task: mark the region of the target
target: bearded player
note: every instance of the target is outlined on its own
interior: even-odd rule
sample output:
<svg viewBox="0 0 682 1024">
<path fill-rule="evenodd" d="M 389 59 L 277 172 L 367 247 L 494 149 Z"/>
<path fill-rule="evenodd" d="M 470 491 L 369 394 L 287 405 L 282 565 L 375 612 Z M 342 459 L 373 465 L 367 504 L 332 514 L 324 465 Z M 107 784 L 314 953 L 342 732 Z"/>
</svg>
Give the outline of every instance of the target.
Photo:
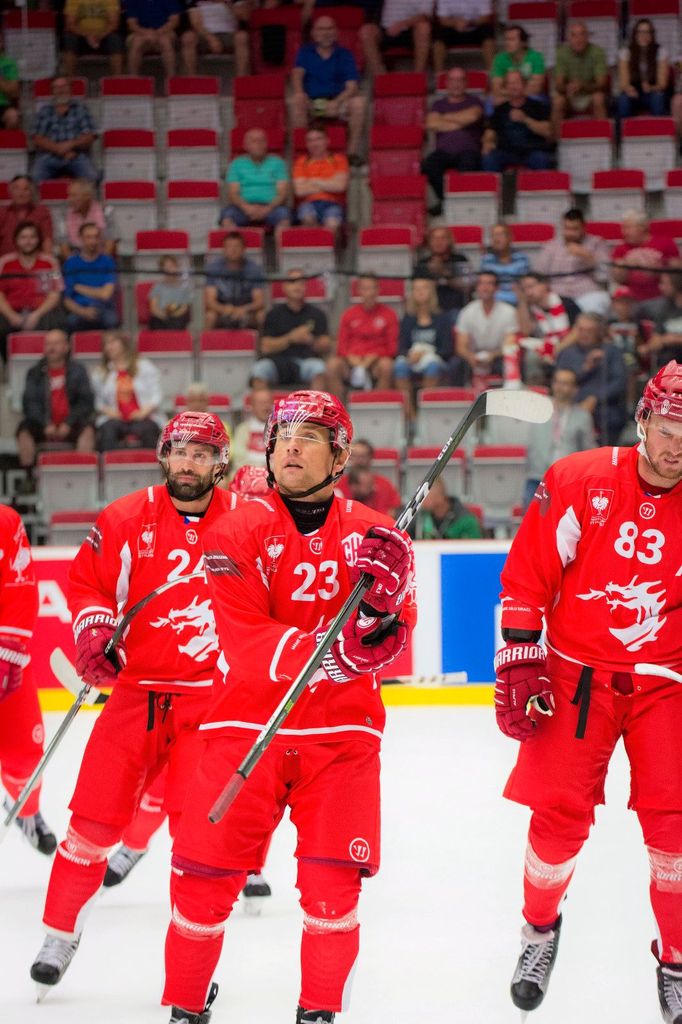
<svg viewBox="0 0 682 1024">
<path fill-rule="evenodd" d="M 636 411 L 639 444 L 632 448 L 607 447 L 571 455 L 554 463 L 539 486 L 512 546 L 502 574 L 502 632 L 506 645 L 496 655 L 496 715 L 501 731 L 521 742 L 517 763 L 508 781 L 504 795 L 532 808 L 525 862 L 522 950 L 511 985 L 512 1002 L 524 1011 L 534 1010 L 544 998 L 557 953 L 562 920 L 560 910 L 578 855 L 593 822 L 595 806 L 604 802 L 604 781 L 613 748 L 622 737 L 631 768 L 630 806 L 637 812 L 649 858 L 651 902 L 659 933 L 651 948 L 656 958 L 659 1000 L 665 1022 L 682 1023 L 682 686 L 657 676 L 635 673 L 638 661 L 682 670 L 682 365 L 671 361 L 648 382 Z M 545 617 L 547 654 L 538 642 Z"/>
<path fill-rule="evenodd" d="M 271 835 L 288 805 L 297 833 L 298 886 L 303 914 L 301 953 L 302 982 L 296 1018 L 298 1024 L 331 1022 L 348 1001 L 351 974 L 359 949 L 358 900 L 363 877 L 373 876 L 379 866 L 379 751 L 385 715 L 376 673 L 404 651 L 415 612 L 412 600 L 413 556 L 409 538 L 382 515 L 333 493 L 349 457 L 353 426 L 340 400 L 324 392 L 298 391 L 275 403 L 264 434 L 272 497 L 245 504 L 211 528 L 204 539 L 205 561 L 221 647 L 215 699 L 201 731 L 207 742 L 192 784 L 174 846 L 171 891 L 172 919 L 167 938 L 164 1003 L 171 1005 L 173 1024 L 206 1024 L 217 987 L 210 982 L 222 948 L 224 923 L 251 867 L 261 865 Z M 209 824 L 208 811 L 341 608 L 362 569 L 375 578 L 357 612 L 353 614 L 255 770 L 239 799 L 219 825 Z"/>
<path fill-rule="evenodd" d="M 223 514 L 237 506 L 238 498 L 216 486 L 228 466 L 229 442 L 221 421 L 211 413 L 184 412 L 174 417 L 163 430 L 156 450 L 166 481 L 118 499 L 102 511 L 71 567 L 68 600 L 73 622 L 77 670 L 84 680 L 98 687 L 113 686 L 113 692 L 91 732 L 70 806 L 72 813 L 66 837 L 58 847 L 49 883 L 43 920 L 48 934 L 30 972 L 41 993 L 59 982 L 78 948 L 85 910 L 101 886 L 107 866 L 107 856 L 135 814 L 142 794 L 167 765 L 164 807 L 173 834 L 199 747 L 197 728 L 207 709 L 219 644 L 204 575 L 185 580 L 188 575 L 202 572 L 202 536 Z M 156 596 L 134 617 L 112 664 L 105 651 L 121 615 L 164 583 L 177 579 L 179 584 Z"/>
</svg>

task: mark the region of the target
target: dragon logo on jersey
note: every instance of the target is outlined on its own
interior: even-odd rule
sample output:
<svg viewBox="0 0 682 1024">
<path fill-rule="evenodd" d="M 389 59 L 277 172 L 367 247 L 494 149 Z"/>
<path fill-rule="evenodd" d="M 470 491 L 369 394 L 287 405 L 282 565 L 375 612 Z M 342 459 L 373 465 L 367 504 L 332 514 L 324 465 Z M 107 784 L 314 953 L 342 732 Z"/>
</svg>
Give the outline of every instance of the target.
<svg viewBox="0 0 682 1024">
<path fill-rule="evenodd" d="M 356 564 L 358 549 L 363 539 L 363 535 L 359 533 L 354 532 L 342 539 L 342 546 L 347 565 L 352 566 Z"/>
<path fill-rule="evenodd" d="M 593 511 L 589 524 L 596 524 L 601 525 L 605 523 L 608 517 L 614 493 L 613 489 L 590 489 L 588 492 L 588 498 Z"/>
<path fill-rule="evenodd" d="M 160 617 L 149 624 L 154 628 L 162 628 L 168 626 L 180 637 L 187 631 L 191 631 L 183 646 L 178 645 L 178 651 L 198 662 L 204 662 L 211 653 L 218 650 L 219 646 L 215 628 L 215 622 L 210 604 L 210 599 L 199 602 L 196 595 L 190 604 L 184 608 L 178 609 L 171 609 L 167 617 Z"/>
<path fill-rule="evenodd" d="M 665 606 L 665 589 L 654 592 L 652 588 L 662 587 L 661 581 L 647 582 L 639 582 L 636 574 L 629 583 L 623 586 L 612 582 L 608 583 L 603 591 L 592 589 L 586 594 L 577 595 L 580 599 L 588 601 L 604 598 L 615 619 L 625 625 L 608 629 L 610 633 L 620 641 L 628 651 L 638 652 L 645 643 L 655 641 L 667 618 L 659 616 Z M 635 622 L 628 622 L 632 617 L 634 612 Z"/>
</svg>

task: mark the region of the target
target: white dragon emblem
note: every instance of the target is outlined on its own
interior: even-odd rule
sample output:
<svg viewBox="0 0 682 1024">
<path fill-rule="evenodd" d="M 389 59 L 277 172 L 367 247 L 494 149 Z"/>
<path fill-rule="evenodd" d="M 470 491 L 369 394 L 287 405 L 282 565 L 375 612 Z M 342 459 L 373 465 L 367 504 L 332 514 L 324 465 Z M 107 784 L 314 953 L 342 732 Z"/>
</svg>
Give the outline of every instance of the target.
<svg viewBox="0 0 682 1024">
<path fill-rule="evenodd" d="M 149 624 L 155 628 L 170 626 L 179 636 L 187 629 L 195 631 L 183 646 L 178 646 L 179 652 L 187 655 L 198 662 L 205 661 L 212 652 L 219 650 L 219 645 L 215 627 L 215 622 L 210 603 L 210 598 L 199 603 L 196 595 L 189 606 L 181 609 L 171 609 L 167 617 L 160 617 Z"/>
<path fill-rule="evenodd" d="M 645 643 L 655 641 L 667 618 L 659 616 L 665 605 L 665 588 L 652 593 L 652 588 L 662 587 L 661 581 L 649 582 L 639 582 L 636 574 L 629 583 L 623 586 L 612 582 L 607 583 L 604 590 L 590 589 L 589 593 L 576 595 L 581 599 L 586 601 L 604 598 L 612 613 L 619 607 L 635 611 L 635 621 L 631 625 L 621 628 L 610 628 L 610 633 L 618 639 L 628 651 L 638 652 Z"/>
</svg>

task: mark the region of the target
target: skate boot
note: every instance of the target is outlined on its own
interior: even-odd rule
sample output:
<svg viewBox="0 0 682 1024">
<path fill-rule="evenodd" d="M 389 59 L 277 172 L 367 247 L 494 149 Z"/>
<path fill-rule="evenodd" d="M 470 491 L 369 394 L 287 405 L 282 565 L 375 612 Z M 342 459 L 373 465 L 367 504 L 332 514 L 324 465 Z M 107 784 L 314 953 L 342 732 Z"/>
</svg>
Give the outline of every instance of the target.
<svg viewBox="0 0 682 1024">
<path fill-rule="evenodd" d="M 34 848 L 47 856 L 51 856 L 58 846 L 56 837 L 44 820 L 40 811 L 34 815 L 25 817 L 16 817 L 15 823 L 25 837 Z M 6 798 L 3 804 L 5 811 L 9 812 L 12 808 Z"/>
<path fill-rule="evenodd" d="M 74 956 L 80 941 L 80 937 L 70 940 L 51 935 L 47 935 L 37 956 L 30 969 L 31 978 L 37 983 L 38 991 L 38 1002 L 41 1002 L 49 990 L 60 981 Z"/>
<path fill-rule="evenodd" d="M 306 1010 L 299 1006 L 297 1009 L 296 1024 L 333 1024 L 335 1017 L 335 1013 L 331 1011 L 315 1010 Z"/>
<path fill-rule="evenodd" d="M 244 899 L 244 910 L 247 915 L 252 916 L 260 916 L 264 901 L 271 896 L 271 888 L 265 879 L 262 874 L 248 874 L 247 881 L 242 891 L 242 895 Z"/>
<path fill-rule="evenodd" d="M 112 887 L 117 885 L 124 881 L 134 867 L 145 855 L 147 851 L 136 851 L 122 843 L 115 852 L 110 856 L 103 883 L 103 887 Z"/>
<path fill-rule="evenodd" d="M 655 940 L 652 944 L 652 952 L 658 961 L 657 974 L 659 999 L 663 1020 L 668 1024 L 682 1024 L 682 964 L 668 964 L 660 961 L 657 952 L 657 944 Z"/>
<path fill-rule="evenodd" d="M 218 985 L 212 982 L 209 992 L 205 1008 L 201 1013 L 196 1013 L 174 1006 L 172 1008 L 172 1012 L 169 1024 L 209 1024 L 211 1016 L 211 1007 L 218 993 Z"/>
<path fill-rule="evenodd" d="M 526 1012 L 536 1009 L 541 1003 L 546 993 L 557 954 L 561 924 L 561 915 L 552 930 L 546 932 L 537 931 L 530 923 L 523 926 L 522 933 L 522 949 L 511 984 L 511 997 L 515 1006 Z"/>
</svg>

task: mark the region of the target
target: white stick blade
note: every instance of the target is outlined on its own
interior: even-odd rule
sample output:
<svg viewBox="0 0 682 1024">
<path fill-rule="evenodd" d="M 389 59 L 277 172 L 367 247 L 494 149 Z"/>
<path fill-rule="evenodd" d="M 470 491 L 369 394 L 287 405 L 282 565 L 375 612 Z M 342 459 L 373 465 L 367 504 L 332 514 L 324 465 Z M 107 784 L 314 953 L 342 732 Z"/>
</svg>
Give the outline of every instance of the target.
<svg viewBox="0 0 682 1024">
<path fill-rule="evenodd" d="M 550 419 L 553 409 L 552 402 L 549 396 L 530 390 L 509 390 L 502 389 L 492 389 L 486 392 L 486 407 L 485 414 L 503 416 L 531 423 L 543 423 Z"/>
<path fill-rule="evenodd" d="M 61 686 L 77 698 L 85 683 L 77 673 L 74 666 L 61 648 L 57 647 L 52 650 L 49 660 L 50 667 Z M 93 705 L 100 702 L 101 692 L 91 685 L 85 703 Z"/>
<path fill-rule="evenodd" d="M 682 683 L 682 675 L 674 670 L 660 665 L 649 663 L 637 663 L 634 667 L 635 673 L 641 675 L 650 675 L 662 677 L 678 683 Z"/>
</svg>

